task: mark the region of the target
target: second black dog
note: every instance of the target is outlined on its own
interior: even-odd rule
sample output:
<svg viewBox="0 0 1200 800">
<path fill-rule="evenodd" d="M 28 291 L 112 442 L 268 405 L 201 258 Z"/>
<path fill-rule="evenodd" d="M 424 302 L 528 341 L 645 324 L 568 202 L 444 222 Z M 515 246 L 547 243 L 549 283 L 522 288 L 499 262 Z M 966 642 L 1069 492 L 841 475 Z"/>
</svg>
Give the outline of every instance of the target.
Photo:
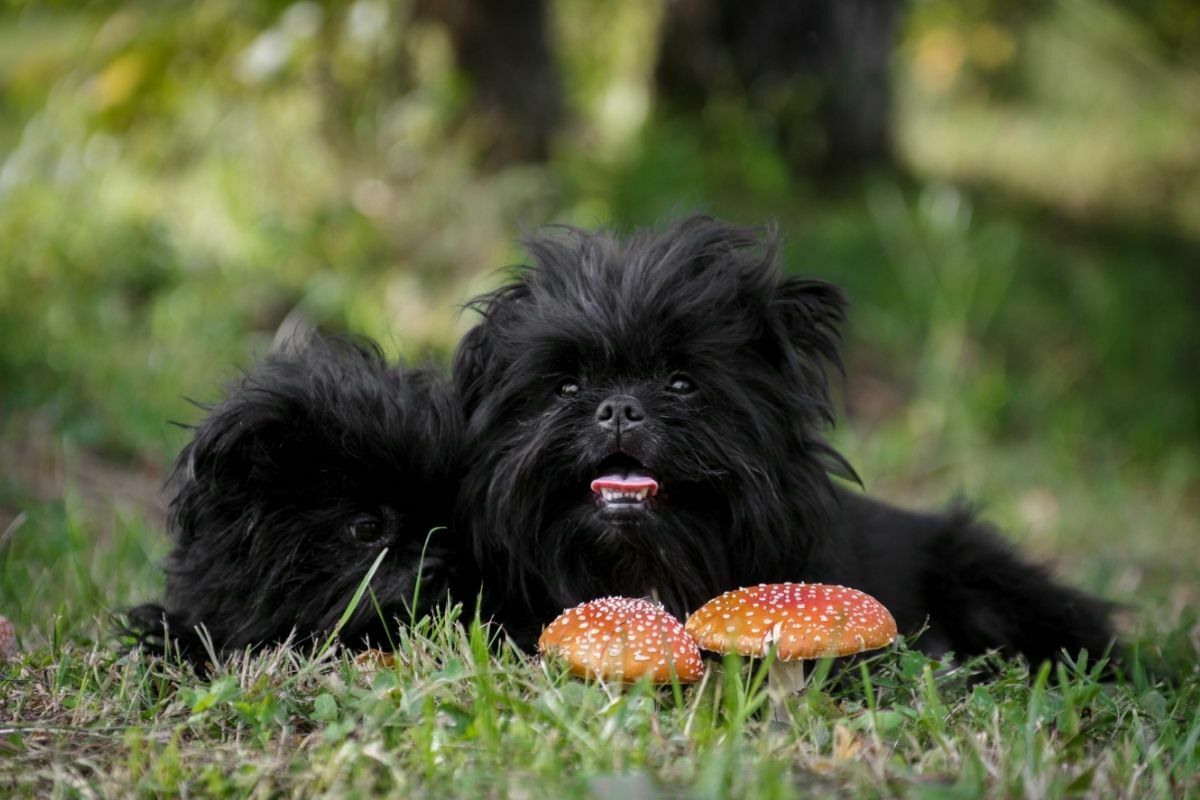
<svg viewBox="0 0 1200 800">
<path fill-rule="evenodd" d="M 840 289 L 821 281 L 781 277 L 775 237 L 694 216 L 660 235 L 642 232 L 627 240 L 573 230 L 526 241 L 534 262 L 509 284 L 475 302 L 485 318 L 466 336 L 456 357 L 455 376 L 466 411 L 471 454 L 459 510 L 486 574 L 485 594 L 497 619 L 526 647 L 562 608 L 603 595 L 656 596 L 681 617 L 720 592 L 749 583 L 805 580 L 848 584 L 873 594 L 892 610 L 903 632 L 930 625 L 921 646 L 968 656 L 994 649 L 1038 661 L 1086 649 L 1096 658 L 1111 642 L 1107 603 L 1054 582 L 964 510 L 930 514 L 905 511 L 868 499 L 834 480 L 854 473 L 821 433 L 834 420 L 825 367 L 839 363 L 840 328 L 847 304 Z"/>
<path fill-rule="evenodd" d="M 176 544 L 168 558 L 166 602 L 141 606 L 131 612 L 131 627 L 147 640 L 169 635 L 193 658 L 205 653 L 196 627 L 203 625 L 218 651 L 297 638 L 300 642 L 332 631 L 379 554 L 387 549 L 365 596 L 339 634 L 344 643 L 387 643 L 391 626 L 442 601 L 452 574 L 455 548 L 447 545 L 448 532 L 435 530 L 451 521 L 461 437 L 461 412 L 446 379 L 433 370 L 391 367 L 372 343 L 317 339 L 298 350 L 273 353 L 241 380 L 201 423 L 178 458 L 170 483 L 169 527 Z"/>
</svg>

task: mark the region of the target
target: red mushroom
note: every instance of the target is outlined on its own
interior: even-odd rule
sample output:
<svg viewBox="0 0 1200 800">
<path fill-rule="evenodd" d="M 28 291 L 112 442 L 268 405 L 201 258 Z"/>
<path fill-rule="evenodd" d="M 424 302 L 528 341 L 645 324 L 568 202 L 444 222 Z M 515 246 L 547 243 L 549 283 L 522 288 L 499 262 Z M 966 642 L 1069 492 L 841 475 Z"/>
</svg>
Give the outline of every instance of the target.
<svg viewBox="0 0 1200 800">
<path fill-rule="evenodd" d="M 759 585 L 727 592 L 705 604 L 687 620 L 686 629 L 705 650 L 763 658 L 775 647 L 775 657 L 769 678 L 773 687 L 784 694 L 801 689 L 804 683 L 803 661 L 833 656 L 847 656 L 883 647 L 894 641 L 897 633 L 895 621 L 885 607 L 871 596 L 852 588 L 825 584 L 783 583 Z M 781 719 L 781 706 L 775 704 L 776 719 Z"/>
<path fill-rule="evenodd" d="M 574 675 L 634 682 L 648 675 L 653 683 L 670 683 L 673 674 L 682 683 L 696 682 L 704 671 L 698 648 L 681 623 L 658 604 L 647 600 L 616 597 L 607 597 L 588 602 L 566 611 L 544 629 L 539 640 L 539 651 L 565 659 Z"/>
</svg>

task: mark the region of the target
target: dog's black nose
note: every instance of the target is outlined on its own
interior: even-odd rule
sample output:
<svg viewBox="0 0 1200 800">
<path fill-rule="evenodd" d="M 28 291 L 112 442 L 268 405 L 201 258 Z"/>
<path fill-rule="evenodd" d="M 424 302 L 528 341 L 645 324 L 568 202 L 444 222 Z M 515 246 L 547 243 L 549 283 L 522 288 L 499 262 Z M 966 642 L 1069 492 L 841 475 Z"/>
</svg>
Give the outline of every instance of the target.
<svg viewBox="0 0 1200 800">
<path fill-rule="evenodd" d="M 628 395 L 613 395 L 601 402 L 596 411 L 596 419 L 600 427 L 607 430 L 627 429 L 641 424 L 645 417 L 645 412 L 643 407 L 637 399 Z"/>
</svg>

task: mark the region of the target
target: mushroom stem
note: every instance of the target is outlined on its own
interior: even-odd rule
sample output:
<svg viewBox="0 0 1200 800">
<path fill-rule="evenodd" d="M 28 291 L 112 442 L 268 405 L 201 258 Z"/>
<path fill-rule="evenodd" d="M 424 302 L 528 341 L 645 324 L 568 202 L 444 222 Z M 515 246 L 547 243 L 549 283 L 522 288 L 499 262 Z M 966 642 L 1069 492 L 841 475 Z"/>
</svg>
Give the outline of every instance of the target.
<svg viewBox="0 0 1200 800">
<path fill-rule="evenodd" d="M 774 720 L 780 723 L 791 723 L 791 716 L 787 709 L 786 702 L 787 697 L 804 689 L 806 682 L 803 660 L 783 661 L 776 656 L 769 669 L 768 676 L 768 692 Z"/>
</svg>

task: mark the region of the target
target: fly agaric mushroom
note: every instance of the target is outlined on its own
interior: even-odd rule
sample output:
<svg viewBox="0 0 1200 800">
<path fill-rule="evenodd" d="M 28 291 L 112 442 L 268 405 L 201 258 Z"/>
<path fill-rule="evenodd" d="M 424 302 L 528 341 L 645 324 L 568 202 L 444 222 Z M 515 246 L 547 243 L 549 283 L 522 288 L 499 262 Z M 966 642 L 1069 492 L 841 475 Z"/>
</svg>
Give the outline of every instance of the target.
<svg viewBox="0 0 1200 800">
<path fill-rule="evenodd" d="M 673 673 L 681 683 L 695 682 L 702 676 L 703 666 L 699 650 L 680 622 L 658 604 L 647 600 L 616 597 L 607 597 L 587 602 L 566 611 L 544 629 L 539 640 L 539 651 L 563 658 L 568 663 L 572 674 L 632 682 L 648 675 L 653 683 L 668 683 Z"/>
<path fill-rule="evenodd" d="M 847 656 L 883 647 L 894 641 L 897 631 L 895 621 L 886 608 L 871 596 L 851 588 L 826 584 L 783 583 L 758 585 L 727 592 L 707 603 L 689 617 L 685 627 L 703 649 L 724 654 L 731 653 L 761 658 L 776 650 L 768 679 L 776 692 L 785 695 L 804 687 L 803 661 L 833 656 Z M 775 719 L 783 721 L 781 703 L 774 703 Z"/>
</svg>

